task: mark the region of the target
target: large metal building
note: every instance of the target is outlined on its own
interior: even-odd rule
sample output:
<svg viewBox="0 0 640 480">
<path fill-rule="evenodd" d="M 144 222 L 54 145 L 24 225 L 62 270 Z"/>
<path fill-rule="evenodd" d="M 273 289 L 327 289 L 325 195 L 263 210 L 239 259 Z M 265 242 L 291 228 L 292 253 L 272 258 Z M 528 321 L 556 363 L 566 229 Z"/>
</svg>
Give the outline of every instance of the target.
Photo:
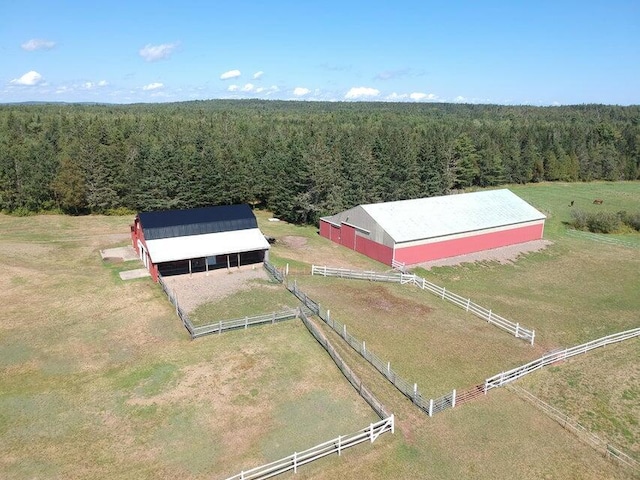
<svg viewBox="0 0 640 480">
<path fill-rule="evenodd" d="M 545 215 L 507 189 L 500 189 L 461 194 L 364 205 L 360 205 L 340 213 L 320 219 L 320 235 L 388 265 L 400 264 L 409 265 L 541 239 L 543 235 Z"/>
<path fill-rule="evenodd" d="M 181 210 L 169 210 L 138 213 L 131 227 L 131 237 L 133 246 L 155 281 L 162 275 L 180 274 L 207 271 L 211 269 L 236 267 L 263 262 L 268 254 L 269 243 L 258 228 L 257 221 L 249 205 L 238 205 L 218 206 Z"/>
</svg>

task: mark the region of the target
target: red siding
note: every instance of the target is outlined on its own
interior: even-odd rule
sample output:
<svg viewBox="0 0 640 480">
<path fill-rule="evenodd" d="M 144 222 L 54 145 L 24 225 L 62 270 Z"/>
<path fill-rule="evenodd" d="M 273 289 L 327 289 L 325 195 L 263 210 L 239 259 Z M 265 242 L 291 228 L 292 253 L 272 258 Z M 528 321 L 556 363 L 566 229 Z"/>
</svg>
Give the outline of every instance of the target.
<svg viewBox="0 0 640 480">
<path fill-rule="evenodd" d="M 148 250 L 144 236 L 144 232 L 139 218 L 136 217 L 132 226 L 131 224 L 131 238 L 133 247 L 140 258 L 141 254 L 138 244 L 138 240 L 142 244 L 146 258 L 146 263 L 141 257 L 141 259 L 147 266 L 153 280 L 156 282 L 158 281 L 158 270 L 157 265 L 153 264 L 148 252 Z"/>
<path fill-rule="evenodd" d="M 320 221 L 320 234 L 321 236 L 326 238 L 331 239 L 330 230 L 332 225 L 325 221 L 321 220 Z"/>
<path fill-rule="evenodd" d="M 382 263 L 387 265 L 391 265 L 393 257 L 393 249 L 382 244 L 380 244 L 362 236 L 357 236 L 356 241 L 356 251 Z"/>
<path fill-rule="evenodd" d="M 496 232 L 480 234 L 467 237 L 402 248 L 396 247 L 395 260 L 409 265 L 439 259 L 481 251 L 538 239 L 542 238 L 544 224 L 532 225 Z"/>
<path fill-rule="evenodd" d="M 385 264 L 390 265 L 393 257 L 393 252 L 392 248 L 377 243 L 365 237 L 358 235 L 353 227 L 343 224 L 340 228 L 326 221 L 320 220 L 320 235 L 333 241 L 372 258 Z"/>
</svg>

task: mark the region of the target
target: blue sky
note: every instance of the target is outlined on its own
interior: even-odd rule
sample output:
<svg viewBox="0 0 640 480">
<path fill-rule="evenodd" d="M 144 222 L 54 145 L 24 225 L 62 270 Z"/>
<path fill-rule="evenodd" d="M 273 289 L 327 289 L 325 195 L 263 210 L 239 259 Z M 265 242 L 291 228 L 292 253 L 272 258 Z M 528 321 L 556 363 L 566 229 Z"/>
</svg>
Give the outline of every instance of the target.
<svg viewBox="0 0 640 480">
<path fill-rule="evenodd" d="M 18 0 L 0 1 L 0 102 L 45 101 L 128 103 L 224 98 L 246 98 L 351 101 L 451 102 L 542 105 L 597 103 L 627 105 L 640 103 L 640 0 L 578 1 L 412 1 L 252 1 L 237 2 L 116 0 L 107 2 Z"/>
</svg>

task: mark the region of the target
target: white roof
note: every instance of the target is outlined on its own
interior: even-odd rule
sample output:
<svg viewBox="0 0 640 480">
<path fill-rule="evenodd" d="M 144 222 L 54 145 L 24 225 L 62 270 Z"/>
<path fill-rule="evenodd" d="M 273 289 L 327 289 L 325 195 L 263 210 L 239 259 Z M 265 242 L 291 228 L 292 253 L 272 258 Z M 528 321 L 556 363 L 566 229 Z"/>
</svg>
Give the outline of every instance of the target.
<svg viewBox="0 0 640 480">
<path fill-rule="evenodd" d="M 192 235 L 151 240 L 146 242 L 152 262 L 157 263 L 219 255 L 269 249 L 269 244 L 259 229 L 255 228 L 197 235 Z"/>
<path fill-rule="evenodd" d="M 460 194 L 364 205 L 362 207 L 397 243 L 449 235 L 544 219 L 544 215 L 512 192 L 506 189 Z"/>
</svg>

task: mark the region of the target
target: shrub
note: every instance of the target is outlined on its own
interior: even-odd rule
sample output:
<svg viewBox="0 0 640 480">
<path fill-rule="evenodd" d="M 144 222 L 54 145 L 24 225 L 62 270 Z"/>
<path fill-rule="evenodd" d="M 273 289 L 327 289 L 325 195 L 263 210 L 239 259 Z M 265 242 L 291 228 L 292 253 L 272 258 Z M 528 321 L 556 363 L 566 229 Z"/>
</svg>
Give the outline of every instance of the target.
<svg viewBox="0 0 640 480">
<path fill-rule="evenodd" d="M 587 227 L 589 231 L 596 233 L 613 233 L 621 229 L 622 225 L 623 225 L 618 215 L 610 212 L 599 212 L 587 216 Z"/>
<path fill-rule="evenodd" d="M 588 214 L 584 211 L 579 209 L 575 209 L 571 211 L 572 220 L 570 223 L 575 229 L 580 230 L 587 230 L 587 224 Z"/>
</svg>

